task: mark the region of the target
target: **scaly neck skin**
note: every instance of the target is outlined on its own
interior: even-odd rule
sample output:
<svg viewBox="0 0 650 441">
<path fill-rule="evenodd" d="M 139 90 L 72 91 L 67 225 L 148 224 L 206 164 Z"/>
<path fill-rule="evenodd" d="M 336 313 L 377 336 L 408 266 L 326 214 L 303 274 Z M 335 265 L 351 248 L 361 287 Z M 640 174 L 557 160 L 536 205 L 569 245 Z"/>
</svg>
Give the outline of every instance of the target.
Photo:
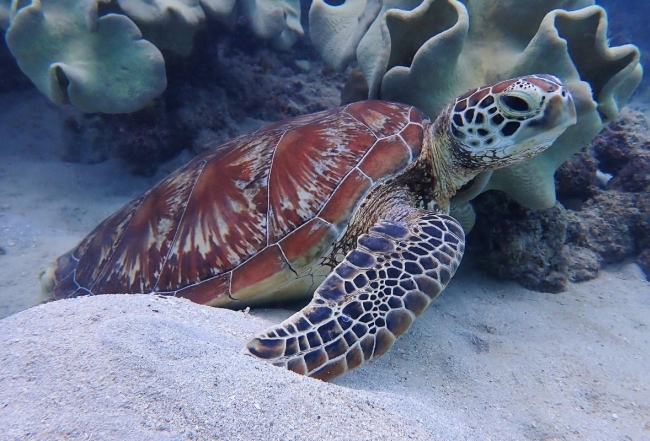
<svg viewBox="0 0 650 441">
<path fill-rule="evenodd" d="M 453 153 L 452 140 L 448 133 L 449 121 L 449 109 L 445 109 L 434 122 L 425 128 L 424 141 L 424 150 L 419 159 L 428 163 L 432 170 L 432 175 L 435 179 L 434 183 L 433 196 L 439 210 L 448 213 L 449 209 L 449 199 L 464 185 L 476 176 L 478 172 L 462 167 L 454 160 Z"/>
</svg>

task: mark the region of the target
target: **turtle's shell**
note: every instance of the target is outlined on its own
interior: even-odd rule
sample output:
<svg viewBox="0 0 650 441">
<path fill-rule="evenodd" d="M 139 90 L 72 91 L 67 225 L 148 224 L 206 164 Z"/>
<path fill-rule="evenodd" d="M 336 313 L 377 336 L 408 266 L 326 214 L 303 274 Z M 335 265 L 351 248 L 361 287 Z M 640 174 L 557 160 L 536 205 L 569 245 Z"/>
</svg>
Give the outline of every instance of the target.
<svg viewBox="0 0 650 441">
<path fill-rule="evenodd" d="M 377 101 L 366 101 L 335 109 L 290 119 L 267 126 L 249 135 L 237 138 L 197 157 L 104 221 L 73 250 L 58 259 L 53 297 L 57 299 L 87 294 L 120 293 L 161 293 L 186 297 L 201 304 L 224 305 L 235 299 L 253 300 L 270 288 L 287 283 L 310 268 L 344 232 L 354 210 L 375 182 L 399 173 L 419 156 L 422 147 L 424 114 L 411 106 Z"/>
</svg>

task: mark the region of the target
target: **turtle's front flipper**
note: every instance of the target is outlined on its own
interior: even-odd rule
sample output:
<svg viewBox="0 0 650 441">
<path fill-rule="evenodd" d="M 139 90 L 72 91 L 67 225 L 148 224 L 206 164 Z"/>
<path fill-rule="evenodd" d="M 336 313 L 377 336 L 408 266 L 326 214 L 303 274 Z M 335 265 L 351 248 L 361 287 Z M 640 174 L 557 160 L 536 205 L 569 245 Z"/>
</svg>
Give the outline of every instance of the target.
<svg viewBox="0 0 650 441">
<path fill-rule="evenodd" d="M 403 221 L 380 220 L 369 232 L 358 237 L 356 249 L 351 251 L 316 291 L 313 299 L 306 307 L 277 326 L 269 329 L 246 344 L 245 352 L 296 372 L 325 380 L 330 380 L 374 357 L 384 354 L 445 287 L 457 269 L 464 250 L 464 235 L 461 226 L 451 217 L 418 210 Z"/>
</svg>

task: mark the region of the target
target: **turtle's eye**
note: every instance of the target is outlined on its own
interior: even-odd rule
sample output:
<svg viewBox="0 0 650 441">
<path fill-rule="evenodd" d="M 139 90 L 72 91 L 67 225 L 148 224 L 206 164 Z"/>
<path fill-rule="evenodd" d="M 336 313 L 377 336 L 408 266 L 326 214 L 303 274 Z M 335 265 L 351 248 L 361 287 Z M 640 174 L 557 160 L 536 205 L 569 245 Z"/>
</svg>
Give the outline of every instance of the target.
<svg viewBox="0 0 650 441">
<path fill-rule="evenodd" d="M 529 110 L 529 107 L 527 102 L 521 98 L 516 96 L 508 95 L 503 95 L 501 98 L 501 102 L 506 106 L 512 110 L 516 112 L 525 112 Z"/>
<path fill-rule="evenodd" d="M 504 93 L 499 98 L 500 109 L 508 116 L 515 117 L 525 117 L 535 112 L 529 98 L 529 97 L 524 94 L 516 93 Z"/>
</svg>

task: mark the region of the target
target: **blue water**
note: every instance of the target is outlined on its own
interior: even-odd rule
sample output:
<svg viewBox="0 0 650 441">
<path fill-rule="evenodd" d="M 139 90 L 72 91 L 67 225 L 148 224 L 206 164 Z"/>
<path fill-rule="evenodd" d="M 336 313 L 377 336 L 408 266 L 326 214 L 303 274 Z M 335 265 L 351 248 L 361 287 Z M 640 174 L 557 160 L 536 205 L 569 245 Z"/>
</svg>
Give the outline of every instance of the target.
<svg viewBox="0 0 650 441">
<path fill-rule="evenodd" d="M 644 0 L 633 1 L 617 0 L 600 0 L 596 2 L 607 10 L 609 19 L 609 30 L 608 34 L 612 44 L 617 45 L 632 43 L 640 47 L 642 64 L 648 69 L 650 65 L 650 1 Z M 643 79 L 638 91 L 639 93 L 648 89 L 650 82 L 646 69 L 646 74 Z"/>
</svg>

